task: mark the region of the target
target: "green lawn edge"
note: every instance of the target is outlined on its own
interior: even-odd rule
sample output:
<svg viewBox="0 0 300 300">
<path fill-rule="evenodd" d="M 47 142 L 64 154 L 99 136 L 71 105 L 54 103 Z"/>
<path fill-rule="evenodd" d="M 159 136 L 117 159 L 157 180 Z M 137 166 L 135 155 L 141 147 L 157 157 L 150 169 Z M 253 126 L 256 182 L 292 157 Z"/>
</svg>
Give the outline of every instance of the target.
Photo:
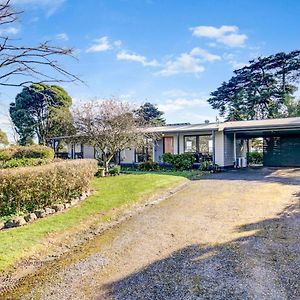
<svg viewBox="0 0 300 300">
<path fill-rule="evenodd" d="M 61 234 L 83 224 L 89 219 L 102 212 L 108 212 L 114 208 L 128 207 L 147 197 L 158 194 L 164 190 L 171 188 L 185 181 L 187 176 L 170 174 L 145 173 L 145 172 L 130 174 L 112 177 L 100 178 L 95 178 L 92 182 L 92 187 L 95 191 L 94 194 L 77 206 L 69 209 L 62 213 L 50 216 L 23 227 L 0 231 L 0 271 L 4 271 L 13 266 L 19 260 L 27 257 L 42 245 L 43 240 L 50 235 L 55 237 L 55 234 Z"/>
</svg>

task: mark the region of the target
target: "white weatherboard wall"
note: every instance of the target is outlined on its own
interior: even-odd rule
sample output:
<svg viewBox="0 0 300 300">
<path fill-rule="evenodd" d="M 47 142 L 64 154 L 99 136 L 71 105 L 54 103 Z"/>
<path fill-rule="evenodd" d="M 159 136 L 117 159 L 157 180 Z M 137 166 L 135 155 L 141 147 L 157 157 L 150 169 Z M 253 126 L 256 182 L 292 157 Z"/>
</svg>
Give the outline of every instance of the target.
<svg viewBox="0 0 300 300">
<path fill-rule="evenodd" d="M 122 163 L 131 164 L 135 162 L 135 150 L 133 149 L 124 149 L 126 150 L 122 150 L 120 154 L 121 162 Z"/>
<path fill-rule="evenodd" d="M 232 133 L 225 133 L 224 136 L 224 166 L 226 167 L 235 165 L 234 164 L 234 134 Z"/>
<path fill-rule="evenodd" d="M 215 163 L 221 167 L 225 166 L 224 165 L 224 132 L 222 131 L 216 131 L 215 134 Z"/>
<path fill-rule="evenodd" d="M 94 147 L 84 144 L 83 147 L 83 158 L 92 159 L 94 159 Z"/>
</svg>

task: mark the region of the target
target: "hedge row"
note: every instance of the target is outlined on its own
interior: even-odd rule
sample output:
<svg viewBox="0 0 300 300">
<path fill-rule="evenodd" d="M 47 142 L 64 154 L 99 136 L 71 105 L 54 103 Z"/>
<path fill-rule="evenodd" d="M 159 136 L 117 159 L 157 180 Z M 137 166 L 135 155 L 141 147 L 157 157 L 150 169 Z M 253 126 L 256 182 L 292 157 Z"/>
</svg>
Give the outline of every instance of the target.
<svg viewBox="0 0 300 300">
<path fill-rule="evenodd" d="M 193 164 L 195 160 L 195 157 L 193 153 L 186 153 L 178 154 L 164 153 L 162 157 L 164 163 L 170 163 L 173 167 L 174 169 L 179 170 L 188 170 L 192 169 Z"/>
<path fill-rule="evenodd" d="M 76 197 L 80 196 L 83 192 L 87 190 L 90 182 L 97 170 L 97 162 L 94 160 L 76 160 L 72 161 L 65 161 L 57 162 L 42 166 L 10 169 L 6 169 L 0 170 L 0 216 L 31 212 L 37 209 L 60 203 L 65 203 Z"/>
<path fill-rule="evenodd" d="M 14 159 L 38 159 L 53 160 L 54 156 L 54 150 L 46 146 L 38 145 L 32 145 L 30 146 L 14 146 L 7 148 L 1 149 L 0 152 L 0 161 L 8 161 Z"/>
<path fill-rule="evenodd" d="M 18 159 L 11 159 L 7 161 L 0 161 L 0 169 L 14 168 L 18 167 L 22 167 L 37 166 L 44 165 L 51 162 L 52 161 L 44 159 L 38 158 L 22 158 Z"/>
</svg>

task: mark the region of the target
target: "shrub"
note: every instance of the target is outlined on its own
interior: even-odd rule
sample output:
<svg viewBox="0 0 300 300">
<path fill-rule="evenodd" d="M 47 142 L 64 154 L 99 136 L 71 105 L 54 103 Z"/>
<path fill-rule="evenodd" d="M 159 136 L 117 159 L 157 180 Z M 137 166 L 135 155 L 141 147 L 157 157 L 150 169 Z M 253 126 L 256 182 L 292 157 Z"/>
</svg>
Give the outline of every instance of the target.
<svg viewBox="0 0 300 300">
<path fill-rule="evenodd" d="M 164 163 L 172 163 L 172 161 L 174 154 L 169 153 L 165 153 L 162 155 L 162 159 Z"/>
<path fill-rule="evenodd" d="M 250 152 L 248 155 L 248 162 L 251 164 L 262 164 L 263 162 L 263 153 L 261 152 L 256 151 L 254 152 Z"/>
<path fill-rule="evenodd" d="M 50 148 L 45 146 L 37 145 L 30 146 L 15 146 L 7 148 L 0 150 L 0 168 L 8 168 L 28 166 L 35 166 L 44 164 L 49 162 L 53 160 L 54 156 L 54 151 Z"/>
<path fill-rule="evenodd" d="M 202 172 L 203 171 L 210 171 L 212 168 L 212 163 L 210 161 L 204 160 L 201 164 L 200 168 Z"/>
<path fill-rule="evenodd" d="M 30 146 L 14 146 L 7 148 L 5 148 L 0 150 L 0 160 L 6 160 L 22 158 L 39 158 L 46 159 L 50 160 L 54 158 L 54 150 L 46 146 L 36 145 L 32 145 Z"/>
<path fill-rule="evenodd" d="M 89 184 L 97 169 L 97 162 L 94 160 L 76 160 L 72 161 L 65 161 L 57 162 L 42 166 L 0 170 L 0 216 L 7 215 L 23 212 L 31 212 L 39 208 L 43 208 L 55 204 L 67 202 L 73 198 L 79 196 L 87 189 Z"/>
<path fill-rule="evenodd" d="M 108 172 L 109 174 L 114 176 L 115 175 L 119 175 L 121 171 L 121 167 L 118 165 L 112 165 L 111 167 L 110 165 Z"/>
<path fill-rule="evenodd" d="M 0 161 L 0 168 L 13 168 L 18 167 L 35 166 L 42 165 L 48 163 L 48 161 L 44 159 L 36 158 L 21 158 L 19 159 L 11 159 L 7 161 Z"/>
<path fill-rule="evenodd" d="M 165 153 L 162 158 L 163 158 L 164 163 L 171 163 L 174 169 L 179 170 L 188 170 L 192 169 L 193 164 L 195 160 L 194 154 L 192 153 L 175 154 Z"/>
<path fill-rule="evenodd" d="M 138 166 L 138 170 L 143 171 L 154 171 L 159 169 L 159 164 L 155 162 L 151 161 L 145 161 L 147 162 L 140 163 Z"/>
</svg>

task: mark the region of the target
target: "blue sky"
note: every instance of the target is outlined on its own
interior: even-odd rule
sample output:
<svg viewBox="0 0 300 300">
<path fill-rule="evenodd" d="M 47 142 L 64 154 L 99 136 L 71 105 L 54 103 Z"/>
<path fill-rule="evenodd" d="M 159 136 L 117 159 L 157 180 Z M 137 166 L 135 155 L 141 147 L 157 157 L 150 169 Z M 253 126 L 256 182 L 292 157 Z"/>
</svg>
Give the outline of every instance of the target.
<svg viewBox="0 0 300 300">
<path fill-rule="evenodd" d="M 22 39 L 23 44 L 30 45 L 47 40 L 62 46 L 73 47 L 76 51 L 77 61 L 69 59 L 60 61 L 63 66 L 83 79 L 87 85 L 62 84 L 76 102 L 111 97 L 113 96 L 139 104 L 148 101 L 156 104 L 165 112 L 168 123 L 183 122 L 199 123 L 207 119 L 214 121 L 218 113 L 210 108 L 206 101 L 210 92 L 214 91 L 222 82 L 230 78 L 233 70 L 246 64 L 249 59 L 282 51 L 290 51 L 299 48 L 300 24 L 299 16 L 300 10 L 300 1 L 294 0 L 277 1 L 205 0 L 76 0 L 13 0 L 14 4 L 24 11 L 19 23 L 10 28 L 10 34 L 14 37 Z M 10 131 L 6 115 L 9 104 L 22 88 L 0 88 L 0 128 Z"/>
</svg>

